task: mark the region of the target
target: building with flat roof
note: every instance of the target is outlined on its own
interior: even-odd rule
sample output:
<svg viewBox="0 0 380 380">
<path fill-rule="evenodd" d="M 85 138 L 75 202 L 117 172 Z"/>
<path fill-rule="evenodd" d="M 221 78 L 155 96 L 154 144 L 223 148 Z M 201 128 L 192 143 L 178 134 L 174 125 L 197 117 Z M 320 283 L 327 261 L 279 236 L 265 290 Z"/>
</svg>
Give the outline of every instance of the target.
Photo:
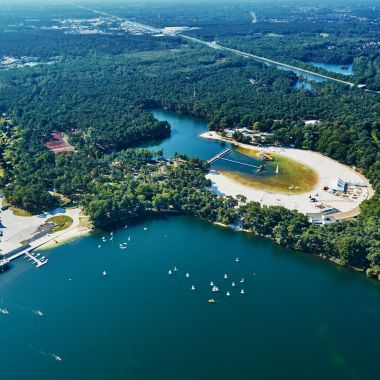
<svg viewBox="0 0 380 380">
<path fill-rule="evenodd" d="M 338 178 L 333 180 L 332 180 L 329 185 L 329 191 L 330 193 L 337 192 L 341 192 L 343 193 L 347 191 L 348 183 L 348 182 L 341 179 L 342 178 Z"/>
</svg>

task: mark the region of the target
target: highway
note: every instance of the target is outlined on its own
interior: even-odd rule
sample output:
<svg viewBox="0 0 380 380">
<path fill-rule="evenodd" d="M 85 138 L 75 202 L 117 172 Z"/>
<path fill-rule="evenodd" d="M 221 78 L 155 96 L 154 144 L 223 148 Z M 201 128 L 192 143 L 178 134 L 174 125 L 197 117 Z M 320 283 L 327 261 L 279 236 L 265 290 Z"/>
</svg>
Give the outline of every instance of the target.
<svg viewBox="0 0 380 380">
<path fill-rule="evenodd" d="M 354 83 L 342 80 L 322 74 L 294 66 L 270 59 L 256 55 L 248 53 L 238 50 L 226 47 L 215 43 L 212 43 L 199 39 L 182 34 L 179 34 L 180 36 L 193 42 L 205 45 L 211 48 L 222 50 L 234 53 L 238 55 L 242 56 L 246 58 L 251 58 L 261 62 L 265 62 L 275 66 L 279 66 L 290 69 L 290 70 L 294 70 L 317 77 L 342 84 L 352 87 L 356 85 Z"/>
<path fill-rule="evenodd" d="M 171 33 L 167 36 L 178 36 L 184 39 L 215 49 L 226 51 L 247 58 L 267 63 L 271 65 L 278 66 L 291 70 L 294 70 L 323 79 L 351 87 L 355 87 L 355 84 L 351 82 L 339 79 L 295 66 L 287 64 L 264 57 L 220 45 L 216 43 L 206 41 L 180 33 Z M 153 33 L 165 33 L 163 30 L 149 25 L 126 19 L 101 11 L 88 8 L 77 4 L 67 3 L 68 4 L 90 11 L 102 16 L 111 17 L 122 22 L 126 22 L 137 27 Z"/>
</svg>

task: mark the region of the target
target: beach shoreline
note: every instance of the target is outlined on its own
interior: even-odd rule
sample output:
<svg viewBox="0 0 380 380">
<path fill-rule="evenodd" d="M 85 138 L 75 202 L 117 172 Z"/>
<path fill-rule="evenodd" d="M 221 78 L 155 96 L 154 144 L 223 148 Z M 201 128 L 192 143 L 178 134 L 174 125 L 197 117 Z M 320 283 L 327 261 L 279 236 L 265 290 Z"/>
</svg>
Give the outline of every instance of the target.
<svg viewBox="0 0 380 380">
<path fill-rule="evenodd" d="M 281 147 L 259 147 L 232 141 L 217 134 L 216 132 L 211 131 L 200 134 L 200 137 L 205 138 L 223 141 L 247 149 L 280 155 L 298 162 L 306 166 L 315 171 L 318 179 L 316 184 L 312 190 L 303 193 L 293 194 L 288 194 L 260 189 L 240 183 L 230 178 L 221 171 L 212 170 L 205 176 L 213 182 L 212 190 L 216 193 L 222 195 L 236 196 L 240 194 L 246 197 L 248 201 L 254 201 L 266 206 L 281 206 L 291 210 L 296 210 L 304 214 L 321 212 L 320 206 L 326 209 L 333 208 L 345 213 L 358 209 L 360 204 L 365 200 L 373 196 L 374 192 L 367 178 L 353 169 L 319 153 L 313 151 Z M 324 190 L 330 183 L 339 178 L 354 183 L 361 183 L 363 185 L 357 198 L 349 197 L 337 196 Z M 311 202 L 310 198 L 316 198 L 318 202 Z"/>
<path fill-rule="evenodd" d="M 2 235 L 0 243 L 1 253 L 5 255 L 13 251 L 21 248 L 26 240 L 31 239 L 41 227 L 45 225 L 48 219 L 53 216 L 69 216 L 73 221 L 71 226 L 66 229 L 52 233 L 48 233 L 33 241 L 31 245 L 39 249 L 48 249 L 78 238 L 88 234 L 92 231 L 92 227 L 88 217 L 83 214 L 83 210 L 78 206 L 73 208 L 61 208 L 57 209 L 37 215 L 27 216 L 21 216 L 15 215 L 11 209 L 3 210 L 0 215 L 2 226 Z"/>
</svg>

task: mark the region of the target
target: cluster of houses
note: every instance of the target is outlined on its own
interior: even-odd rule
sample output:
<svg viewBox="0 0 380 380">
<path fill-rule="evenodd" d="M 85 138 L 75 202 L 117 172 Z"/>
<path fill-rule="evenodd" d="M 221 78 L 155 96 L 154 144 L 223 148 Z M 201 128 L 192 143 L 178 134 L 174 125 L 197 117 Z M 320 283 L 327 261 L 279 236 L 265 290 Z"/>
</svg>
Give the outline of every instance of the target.
<svg viewBox="0 0 380 380">
<path fill-rule="evenodd" d="M 272 135 L 272 133 L 266 132 L 254 131 L 251 129 L 245 128 L 229 129 L 225 129 L 224 132 L 226 137 L 229 138 L 233 138 L 233 136 L 236 132 L 240 133 L 244 136 L 250 138 L 252 143 L 261 144 L 261 143 L 265 143 L 267 138 Z"/>
</svg>

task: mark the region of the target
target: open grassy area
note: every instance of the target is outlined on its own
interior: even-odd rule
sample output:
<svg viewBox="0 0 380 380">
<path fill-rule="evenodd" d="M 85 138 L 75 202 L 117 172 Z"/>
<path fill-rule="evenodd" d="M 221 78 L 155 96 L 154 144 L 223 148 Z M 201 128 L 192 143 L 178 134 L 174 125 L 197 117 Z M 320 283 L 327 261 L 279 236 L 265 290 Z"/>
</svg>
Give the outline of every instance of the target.
<svg viewBox="0 0 380 380">
<path fill-rule="evenodd" d="M 27 211 L 14 206 L 10 204 L 7 200 L 3 198 L 2 203 L 2 207 L 9 207 L 9 208 L 13 213 L 14 215 L 19 216 L 31 216 L 32 214 Z"/>
<path fill-rule="evenodd" d="M 73 223 L 73 219 L 71 217 L 64 215 L 59 215 L 61 216 L 56 216 L 49 218 L 48 218 L 46 222 L 52 222 L 58 225 L 52 231 L 53 233 L 57 232 L 62 231 L 69 228 L 72 224 Z"/>
<path fill-rule="evenodd" d="M 14 215 L 19 216 L 32 216 L 32 214 L 25 210 L 18 208 L 14 206 L 11 206 L 10 209 L 13 213 Z"/>
<path fill-rule="evenodd" d="M 225 175 L 238 182 L 245 185 L 271 192 L 286 194 L 298 194 L 308 192 L 316 186 L 318 179 L 317 174 L 310 168 L 296 161 L 280 155 L 271 153 L 271 156 L 275 159 L 272 161 L 265 161 L 266 165 L 271 167 L 274 169 L 279 165 L 279 173 L 269 176 L 252 176 L 230 171 L 222 171 Z M 258 155 L 259 151 L 238 147 L 236 147 L 236 150 L 245 155 L 258 159 Z"/>
</svg>

